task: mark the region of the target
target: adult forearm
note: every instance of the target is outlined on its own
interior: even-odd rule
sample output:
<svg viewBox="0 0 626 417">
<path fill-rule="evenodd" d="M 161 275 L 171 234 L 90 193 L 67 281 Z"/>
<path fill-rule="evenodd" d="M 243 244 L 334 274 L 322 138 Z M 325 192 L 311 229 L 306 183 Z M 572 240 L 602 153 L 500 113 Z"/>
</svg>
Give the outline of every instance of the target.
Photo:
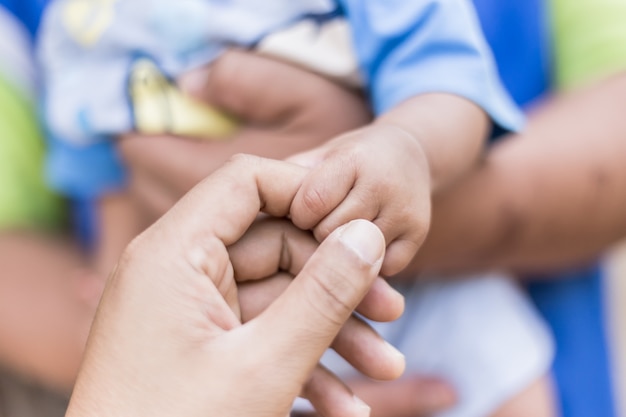
<svg viewBox="0 0 626 417">
<path fill-rule="evenodd" d="M 3 233 L 0 236 L 0 334 L 0 362 L 3 366 L 55 389 L 70 391 L 82 357 L 82 351 L 97 299 L 92 303 L 79 294 L 89 289 L 90 279 L 84 271 L 84 264 L 79 252 L 69 239 L 59 236 L 48 236 L 34 232 Z"/>
<path fill-rule="evenodd" d="M 419 141 L 428 161 L 433 192 L 438 192 L 451 184 L 475 165 L 484 146 L 484 142 L 488 133 L 489 120 L 485 112 L 475 104 L 463 98 L 448 94 L 438 93 L 420 95 L 408 100 L 377 119 L 376 123 L 390 124 L 400 127 Z"/>
<path fill-rule="evenodd" d="M 470 175 L 435 200 L 433 224 L 427 243 L 412 264 L 411 270 L 448 271 L 464 271 L 489 267 L 503 267 L 521 271 L 545 270 L 578 264 L 590 260 L 626 234 L 626 164 L 624 160 L 626 153 L 626 75 L 622 75 L 587 90 L 576 92 L 549 103 L 532 114 L 525 134 L 511 136 L 492 148 L 483 164 Z"/>
</svg>

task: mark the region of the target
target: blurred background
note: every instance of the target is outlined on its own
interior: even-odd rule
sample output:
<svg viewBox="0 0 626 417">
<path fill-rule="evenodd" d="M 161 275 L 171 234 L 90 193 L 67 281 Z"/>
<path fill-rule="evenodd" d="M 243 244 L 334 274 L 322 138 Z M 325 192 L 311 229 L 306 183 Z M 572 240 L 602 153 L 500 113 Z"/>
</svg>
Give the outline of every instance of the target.
<svg viewBox="0 0 626 417">
<path fill-rule="evenodd" d="M 104 280 L 128 241 L 175 202 L 184 191 L 236 153 L 244 151 L 281 159 L 300 150 L 297 145 L 311 128 L 317 128 L 316 143 L 369 122 L 372 116 L 346 22 L 334 21 L 343 12 L 339 6 L 304 23 L 246 45 L 255 45 L 255 65 L 243 65 L 249 73 L 269 73 L 273 78 L 259 87 L 261 92 L 241 101 L 227 88 L 207 88 L 208 71 L 192 71 L 175 80 L 148 59 L 131 66 L 128 56 L 119 57 L 112 69 L 98 56 L 93 74 L 80 70 L 93 63 L 73 55 L 82 47 L 90 49 L 110 26 L 121 30 L 125 40 L 142 39 L 127 22 L 114 20 L 113 6 L 122 0 L 62 0 L 71 6 L 43 21 L 56 37 L 42 38 L 39 32 L 47 0 L 0 0 L 0 267 L 0 335 L 12 334 L 16 343 L 0 344 L 0 355 L 7 369 L 12 366 L 36 377 L 28 378 L 0 368 L 0 417 L 61 417 L 80 362 L 80 356 Z M 588 133 L 577 143 L 566 137 L 545 152 L 556 175 L 567 178 L 575 173 L 610 121 L 626 120 L 624 73 L 626 66 L 626 0 L 473 0 L 485 33 L 513 99 L 524 109 L 549 102 L 552 97 L 582 99 L 537 119 L 533 132 L 547 130 L 540 140 L 557 136 L 544 120 L 554 117 Z M 558 340 L 559 377 L 567 379 L 562 400 L 563 417 L 615 417 L 607 412 L 614 401 L 617 415 L 626 417 L 626 241 L 614 246 L 601 257 L 607 274 L 589 279 L 600 288 L 602 300 L 592 300 L 587 311 L 573 309 L 553 326 L 567 336 Z M 121 153 L 140 168 L 128 186 L 142 201 L 116 196 L 95 207 L 99 192 L 117 191 L 126 173 L 112 144 L 106 122 L 89 120 L 74 99 L 87 90 L 106 93 L 114 87 L 107 76 L 113 73 L 116 80 L 124 79 L 122 109 L 112 118 L 123 135 Z M 189 39 L 199 15 L 181 13 L 173 26 L 168 13 L 159 13 L 158 28 L 197 52 L 197 39 Z M 324 98 L 303 115 L 280 108 L 269 116 L 263 100 L 271 103 L 277 89 L 291 98 L 297 111 L 305 107 L 297 100 L 314 92 Z M 230 87 L 248 82 L 247 73 L 224 62 L 211 75 Z M 74 166 L 76 146 L 81 151 L 84 130 L 93 134 L 95 150 Z M 420 3 L 405 0 L 366 8 L 372 18 L 397 7 Z M 579 320 L 585 328 L 588 318 L 605 320 L 606 328 L 592 322 L 595 333 L 566 333 Z M 317 40 L 311 54 L 282 41 L 298 38 Z M 50 126 L 41 129 L 42 113 L 53 120 L 52 127 L 78 134 L 64 142 Z M 266 127 L 274 127 L 290 141 L 269 152 L 266 142 L 277 134 Z M 607 120 L 582 106 L 584 99 L 607 106 Z M 198 98 L 212 101 L 235 108 L 224 112 L 198 104 Z M 558 283 L 569 271 L 549 282 L 538 298 L 557 290 Z M 585 265 L 602 250 L 594 250 L 566 267 Z M 532 177 L 535 166 L 528 164 L 530 172 L 509 176 L 516 181 L 502 188 L 514 189 L 520 177 Z M 338 116 L 336 124 L 308 120 L 309 115 Z M 596 350 L 606 330 L 608 362 Z M 605 364 L 613 384 L 613 393 L 600 378 Z M 539 270 L 502 263 L 496 264 L 520 273 Z M 568 160 L 572 165 L 559 168 L 571 148 L 583 152 Z M 542 147 L 536 154 L 521 152 L 522 160 L 542 160 Z M 168 170 L 189 169 L 193 175 L 171 178 Z M 330 46 L 335 54 L 328 63 L 318 52 Z M 618 125 L 613 134 L 626 143 L 626 129 Z M 211 146 L 204 149 L 194 140 L 209 135 Z M 51 184 L 70 197 L 62 200 L 50 190 Z M 594 400 L 584 401 L 588 394 L 604 403 L 596 412 Z M 607 144 L 613 160 L 625 158 Z M 48 108 L 42 101 L 52 96 L 59 100 Z M 600 170 L 597 189 L 607 191 Z M 156 52 L 165 44 L 148 42 Z M 52 92 L 41 88 L 54 79 Z M 93 128 L 100 122 L 106 126 L 104 133 Z M 113 218 L 116 226 L 98 228 Z M 457 234 L 452 241 L 473 241 Z M 548 182 L 546 178 L 535 179 L 535 186 Z M 612 242 L 620 224 L 609 232 Z M 57 56 L 72 62 L 60 66 Z M 543 307 L 549 312 L 554 305 L 549 300 Z M 514 236 L 516 224 L 503 237 Z M 74 117 L 69 121 L 62 116 L 65 110 Z M 41 386 L 56 387 L 57 395 Z M 181 149 L 170 148 L 171 143 L 181 143 Z M 119 38 L 103 38 L 115 45 Z M 140 171 L 152 163 L 157 169 Z M 549 196 L 559 202 L 559 192 Z M 160 136 L 171 134 L 173 142 Z M 232 143 L 222 139 L 237 136 Z M 241 129 L 240 121 L 251 122 Z M 86 186 L 96 184 L 97 192 Z M 182 61 L 196 57 L 190 53 Z"/>
</svg>

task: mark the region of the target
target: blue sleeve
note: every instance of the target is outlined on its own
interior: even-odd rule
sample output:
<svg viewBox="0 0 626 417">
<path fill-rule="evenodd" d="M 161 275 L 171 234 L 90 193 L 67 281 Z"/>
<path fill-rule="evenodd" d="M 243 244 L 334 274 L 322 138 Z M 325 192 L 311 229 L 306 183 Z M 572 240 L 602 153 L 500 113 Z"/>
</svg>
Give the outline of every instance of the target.
<svg viewBox="0 0 626 417">
<path fill-rule="evenodd" d="M 340 4 L 352 28 L 355 47 L 368 87 L 376 114 L 383 113 L 406 99 L 419 94 L 434 92 L 450 93 L 469 99 L 485 110 L 499 126 L 507 130 L 518 130 L 523 122 L 523 117 L 500 82 L 493 56 L 483 36 L 475 10 L 469 0 L 339 0 Z"/>
<path fill-rule="evenodd" d="M 113 141 L 108 140 L 84 146 L 73 145 L 61 140 L 56 139 L 49 135 L 49 145 L 46 169 L 46 176 L 51 187 L 67 196 L 81 200 L 99 197 L 108 192 L 113 192 L 124 188 L 125 184 L 126 174 L 123 164 L 117 152 Z"/>
<path fill-rule="evenodd" d="M 43 11 L 47 5 L 52 0 L 0 0 L 0 6 L 4 7 L 17 17 L 28 29 L 32 37 L 34 37 L 37 31 Z"/>
</svg>

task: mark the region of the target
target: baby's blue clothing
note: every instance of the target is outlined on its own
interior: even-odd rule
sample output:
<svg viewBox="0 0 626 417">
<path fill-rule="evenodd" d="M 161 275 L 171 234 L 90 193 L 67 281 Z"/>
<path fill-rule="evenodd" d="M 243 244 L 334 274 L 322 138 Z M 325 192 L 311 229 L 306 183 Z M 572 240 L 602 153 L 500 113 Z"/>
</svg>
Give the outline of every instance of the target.
<svg viewBox="0 0 626 417">
<path fill-rule="evenodd" d="M 58 189 L 75 197 L 90 198 L 123 186 L 124 171 L 109 137 L 133 130 L 133 117 L 128 98 L 127 83 L 129 69 L 137 56 L 147 56 L 154 60 L 165 74 L 174 79 L 186 70 L 209 63 L 230 45 L 252 47 L 268 34 L 304 19 L 311 19 L 321 25 L 330 19 L 345 18 L 350 23 L 355 51 L 376 113 L 383 113 L 409 97 L 428 92 L 447 92 L 468 98 L 484 109 L 500 127 L 510 130 L 518 129 L 523 121 L 520 114 L 501 85 L 491 53 L 482 36 L 476 15 L 469 0 L 424 0 L 411 2 L 404 0 L 229 0 L 100 0 L 89 2 L 78 0 L 59 0 L 49 7 L 42 30 L 40 54 L 47 88 L 45 110 L 51 137 L 48 171 L 51 183 Z"/>
</svg>

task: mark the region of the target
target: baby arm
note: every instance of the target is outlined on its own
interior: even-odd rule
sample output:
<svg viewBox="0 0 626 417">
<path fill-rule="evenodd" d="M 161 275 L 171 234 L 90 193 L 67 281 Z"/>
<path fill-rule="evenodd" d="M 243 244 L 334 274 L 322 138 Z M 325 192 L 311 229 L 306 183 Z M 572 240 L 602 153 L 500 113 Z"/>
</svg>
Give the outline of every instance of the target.
<svg viewBox="0 0 626 417">
<path fill-rule="evenodd" d="M 477 161 L 488 131 L 488 117 L 478 106 L 467 100 L 447 94 L 426 94 L 411 98 L 380 117 L 367 127 L 341 136 L 313 151 L 293 157 L 292 161 L 312 168 L 292 205 L 291 217 L 298 226 L 306 229 L 313 228 L 318 239 L 322 240 L 337 227 L 353 219 L 362 218 L 372 221 L 383 231 L 389 245 L 382 273 L 389 276 L 400 271 L 413 256 L 423 241 L 429 228 L 431 195 L 450 184 Z"/>
<path fill-rule="evenodd" d="M 316 151 L 293 160 L 314 168 L 290 211 L 294 220 L 300 227 L 313 227 L 321 240 L 335 227 L 355 217 L 364 217 L 375 221 L 385 234 L 389 246 L 383 270 L 384 275 L 396 274 L 406 265 L 422 243 L 429 226 L 431 195 L 450 184 L 477 161 L 481 145 L 488 132 L 488 116 L 502 128 L 512 130 L 520 127 L 522 118 L 500 83 L 492 56 L 482 35 L 479 22 L 470 2 L 463 0 L 406 2 L 402 0 L 341 0 L 342 5 L 352 29 L 355 48 L 366 79 L 375 113 L 380 115 L 377 121 L 364 130 L 347 135 Z"/>
</svg>

